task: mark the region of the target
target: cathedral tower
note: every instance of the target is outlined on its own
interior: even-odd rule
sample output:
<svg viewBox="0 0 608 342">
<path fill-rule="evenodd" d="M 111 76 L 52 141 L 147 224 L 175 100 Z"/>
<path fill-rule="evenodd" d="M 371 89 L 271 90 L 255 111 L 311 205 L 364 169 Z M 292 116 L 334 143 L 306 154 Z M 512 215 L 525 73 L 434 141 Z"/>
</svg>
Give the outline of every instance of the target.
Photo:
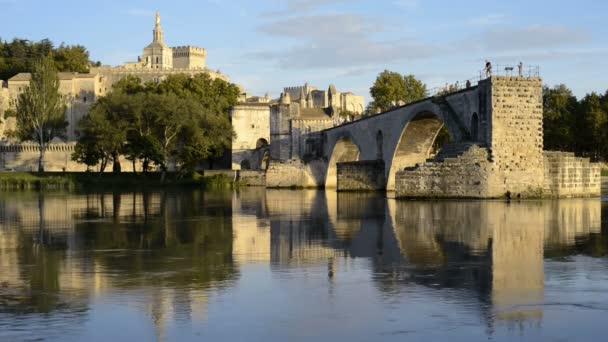
<svg viewBox="0 0 608 342">
<path fill-rule="evenodd" d="M 171 69 L 173 66 L 173 54 L 172 49 L 167 46 L 164 42 L 163 32 L 160 20 L 160 15 L 157 11 L 156 16 L 156 21 L 155 28 L 153 31 L 153 42 L 144 49 L 144 53 L 141 61 L 144 67 L 144 68 L 159 69 Z"/>
</svg>

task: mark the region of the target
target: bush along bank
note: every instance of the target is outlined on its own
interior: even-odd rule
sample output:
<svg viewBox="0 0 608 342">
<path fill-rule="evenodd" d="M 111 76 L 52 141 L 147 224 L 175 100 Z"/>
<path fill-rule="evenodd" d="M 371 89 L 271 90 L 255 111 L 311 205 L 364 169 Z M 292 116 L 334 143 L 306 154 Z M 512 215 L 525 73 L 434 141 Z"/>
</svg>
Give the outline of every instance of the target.
<svg viewBox="0 0 608 342">
<path fill-rule="evenodd" d="M 163 180 L 160 173 L 106 173 L 102 174 L 96 173 L 55 173 L 51 172 L 40 173 L 0 172 L 0 190 L 86 190 L 152 188 L 175 187 L 190 187 L 210 189 L 232 189 L 240 185 L 225 175 L 216 175 L 204 177 L 197 172 L 190 175 L 180 175 L 176 173 L 167 173 Z"/>
</svg>

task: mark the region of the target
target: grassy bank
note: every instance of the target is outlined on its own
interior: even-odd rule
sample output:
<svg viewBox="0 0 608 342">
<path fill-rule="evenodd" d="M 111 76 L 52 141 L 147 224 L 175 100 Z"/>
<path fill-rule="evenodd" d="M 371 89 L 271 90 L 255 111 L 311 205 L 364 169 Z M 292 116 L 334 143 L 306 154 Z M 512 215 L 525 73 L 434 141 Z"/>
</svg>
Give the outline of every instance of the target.
<svg viewBox="0 0 608 342">
<path fill-rule="evenodd" d="M 239 185 L 224 175 L 216 175 L 208 177 L 204 177 L 197 173 L 181 177 L 175 173 L 167 173 L 163 182 L 160 173 L 135 174 L 131 173 L 122 173 L 118 174 L 110 173 L 99 174 L 95 173 L 62 173 L 58 172 L 40 173 L 0 172 L 0 190 L 89 190 L 155 188 L 183 186 L 184 187 L 209 188 L 215 189 L 222 188 L 229 189 Z"/>
</svg>

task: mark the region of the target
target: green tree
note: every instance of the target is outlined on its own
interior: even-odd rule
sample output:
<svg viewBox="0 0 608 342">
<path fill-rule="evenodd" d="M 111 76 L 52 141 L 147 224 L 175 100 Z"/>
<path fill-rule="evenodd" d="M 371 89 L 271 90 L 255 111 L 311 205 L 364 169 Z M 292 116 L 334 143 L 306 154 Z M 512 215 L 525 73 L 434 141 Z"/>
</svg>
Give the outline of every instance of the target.
<svg viewBox="0 0 608 342">
<path fill-rule="evenodd" d="M 69 46 L 62 44 L 54 51 L 54 57 L 58 70 L 63 71 L 85 73 L 89 73 L 89 54 L 85 47 L 79 45 Z"/>
<path fill-rule="evenodd" d="M 65 117 L 66 104 L 62 96 L 59 91 L 59 81 L 54 63 L 50 57 L 46 57 L 41 59 L 35 64 L 30 83 L 28 87 L 19 95 L 16 108 L 16 135 L 21 141 L 34 140 L 39 144 L 39 151 L 40 151 L 38 172 L 44 172 L 44 160 L 47 144 L 56 137 L 64 137 L 67 124 Z"/>
<path fill-rule="evenodd" d="M 113 162 L 113 172 L 121 172 L 121 166 L 119 158 L 124 151 L 129 125 L 125 118 L 133 114 L 131 112 L 139 109 L 139 103 L 134 101 L 127 95 L 120 92 L 112 92 L 105 97 L 99 99 L 92 107 L 88 115 L 80 121 L 80 126 L 83 134 L 77 143 L 76 150 L 80 152 L 73 154 L 72 158 L 77 161 L 87 161 L 91 166 L 95 159 L 102 164 L 99 171 L 103 173 L 110 160 Z"/>
<path fill-rule="evenodd" d="M 560 150 L 575 151 L 575 134 L 576 130 L 575 119 L 575 115 L 578 103 L 576 98 L 570 89 L 562 84 L 552 88 L 546 87 L 543 88 L 543 114 L 544 140 L 545 148 L 549 150 Z"/>
<path fill-rule="evenodd" d="M 370 91 L 373 101 L 370 105 L 371 112 L 383 112 L 391 109 L 395 107 L 411 103 L 422 99 L 427 96 L 427 89 L 425 84 L 411 75 L 404 75 L 386 70 L 379 74 Z"/>
<path fill-rule="evenodd" d="M 201 160 L 218 158 L 229 148 L 234 135 L 229 116 L 229 111 L 236 103 L 240 92 L 238 87 L 220 79 L 212 79 L 207 73 L 191 77 L 184 75 L 173 75 L 159 83 L 142 83 L 138 77 L 125 77 L 114 85 L 112 92 L 93 106 L 89 115 L 82 123 L 83 135 L 73 159 L 82 162 L 91 162 L 112 159 L 116 162 L 120 153 L 135 164 L 140 159 L 146 172 L 153 163 L 163 171 L 163 178 L 169 163 L 172 158 L 184 172 L 193 172 Z"/>
<path fill-rule="evenodd" d="M 83 46 L 79 45 L 69 46 L 62 43 L 57 49 L 50 40 L 44 39 L 38 42 L 35 42 L 25 39 L 14 38 L 11 42 L 2 42 L 0 39 L 0 79 L 6 80 L 21 72 L 32 72 L 35 62 L 41 58 L 49 56 L 53 56 L 56 68 L 61 72 L 79 72 L 84 73 L 89 71 L 89 65 L 93 64 L 99 66 L 99 62 L 94 63 L 89 60 L 89 53 Z"/>
<path fill-rule="evenodd" d="M 608 114 L 602 102 L 602 97 L 594 92 L 582 99 L 579 106 L 578 129 L 577 135 L 578 139 L 578 147 L 582 150 L 584 154 L 588 155 L 595 160 L 606 159 L 608 156 Z"/>
</svg>

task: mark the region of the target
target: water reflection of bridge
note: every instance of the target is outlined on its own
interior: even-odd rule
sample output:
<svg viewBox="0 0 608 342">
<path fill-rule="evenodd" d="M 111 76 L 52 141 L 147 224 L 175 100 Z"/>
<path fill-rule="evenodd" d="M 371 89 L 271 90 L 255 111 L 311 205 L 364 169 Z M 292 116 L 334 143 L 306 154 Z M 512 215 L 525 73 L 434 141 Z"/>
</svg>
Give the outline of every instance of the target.
<svg viewBox="0 0 608 342">
<path fill-rule="evenodd" d="M 277 271 L 327 265 L 332 283 L 341 279 L 330 275 L 338 273 L 343 261 L 357 259 L 369 262 L 377 289 L 388 294 L 408 286 L 426 286 L 440 296 L 443 289 L 454 289 L 480 301 L 481 313 L 488 323 L 534 321 L 541 320 L 544 289 L 544 259 L 548 256 L 585 252 L 577 246 L 592 246 L 588 241 L 601 230 L 602 205 L 599 200 L 570 200 L 535 202 L 407 202 L 390 200 L 373 195 L 310 191 L 270 191 L 248 189 L 231 194 L 169 193 L 44 196 L 42 204 L 39 196 L 0 197 L 0 211 L 4 219 L 0 225 L 0 275 L 2 311 L 22 315 L 28 312 L 47 312 L 70 309 L 79 315 L 86 315 L 85 307 L 95 297 L 114 290 L 145 292 L 147 305 L 133 304 L 152 318 L 161 337 L 168 322 L 205 318 L 208 292 L 229 290 L 239 277 L 239 272 L 252 264 L 267 264 Z M 66 291 L 72 295 L 68 298 L 57 295 Z"/>
<path fill-rule="evenodd" d="M 367 258 L 373 263 L 379 290 L 389 292 L 412 283 L 437 288 L 454 288 L 469 292 L 492 309 L 482 312 L 490 324 L 495 321 L 513 323 L 541 320 L 544 294 L 544 259 L 546 252 L 563 251 L 601 231 L 601 202 L 596 199 L 527 202 L 412 202 L 388 200 L 374 195 L 353 193 L 268 191 L 256 195 L 260 204 L 252 206 L 251 194 L 236 195 L 233 201 L 235 222 L 233 227 L 235 236 L 234 252 L 238 261 L 243 264 L 253 261 L 270 263 L 275 267 L 292 267 L 304 264 L 334 264 L 337 257 Z"/>
</svg>

